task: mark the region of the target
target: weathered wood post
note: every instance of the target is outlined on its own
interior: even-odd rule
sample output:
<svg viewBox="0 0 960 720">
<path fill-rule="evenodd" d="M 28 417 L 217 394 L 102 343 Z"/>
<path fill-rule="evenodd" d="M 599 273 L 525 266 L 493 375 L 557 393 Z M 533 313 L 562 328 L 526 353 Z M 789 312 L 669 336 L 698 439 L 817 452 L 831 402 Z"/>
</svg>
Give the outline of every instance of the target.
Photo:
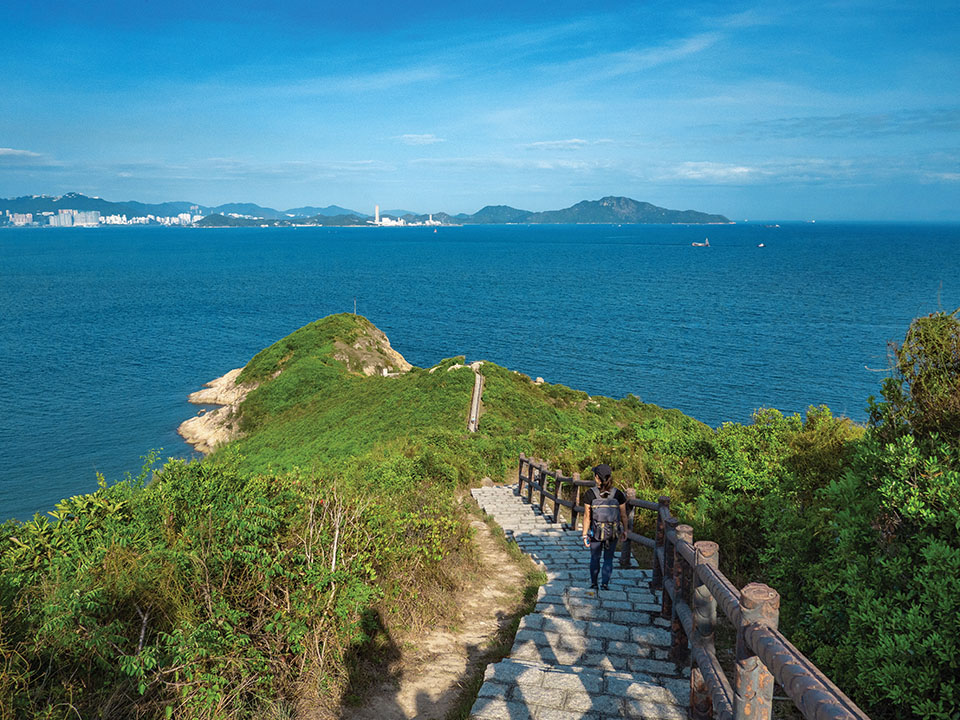
<svg viewBox="0 0 960 720">
<path fill-rule="evenodd" d="M 655 589 L 663 589 L 663 570 L 660 563 L 659 557 L 662 556 L 665 562 L 666 557 L 665 548 L 665 529 L 663 518 L 664 513 L 669 515 L 670 499 L 667 495 L 658 497 L 658 507 L 656 521 L 656 532 L 655 534 L 656 546 L 654 553 L 652 573 L 652 587 Z"/>
<path fill-rule="evenodd" d="M 719 567 L 718 544 L 711 541 L 697 541 L 694 545 L 696 555 L 696 567 L 694 571 L 692 601 L 694 636 L 691 640 L 691 645 L 703 647 L 710 655 L 715 654 L 715 632 L 717 613 L 717 604 L 710 591 L 699 576 L 699 567 L 709 566 L 715 569 Z M 690 713 L 692 720 L 712 720 L 713 715 L 712 697 L 698 668 L 691 668 L 691 679 Z"/>
<path fill-rule="evenodd" d="M 674 575 L 674 543 L 670 538 L 671 532 L 676 530 L 679 523 L 678 519 L 671 515 L 664 522 L 664 539 L 663 544 L 664 564 L 662 582 L 663 589 L 662 593 L 661 616 L 663 619 L 672 620 L 673 616 L 673 601 L 667 588 L 667 581 L 672 579 Z"/>
<path fill-rule="evenodd" d="M 540 487 L 539 491 L 540 495 L 539 500 L 539 508 L 542 516 L 545 502 L 546 492 L 549 475 L 549 471 L 547 465 L 544 463 L 540 468 Z"/>
<path fill-rule="evenodd" d="M 522 494 L 524 476 L 523 478 L 523 469 L 526 458 L 524 453 L 520 453 L 519 457 L 518 468 L 518 479 L 517 488 L 514 493 L 518 496 Z"/>
<path fill-rule="evenodd" d="M 562 486 L 562 475 L 558 469 L 555 477 L 554 490 L 554 509 L 552 521 L 555 525 L 558 521 L 560 508 L 561 506 L 560 502 Z"/>
<path fill-rule="evenodd" d="M 778 593 L 764 584 L 750 583 L 741 590 L 740 601 L 740 624 L 737 629 L 736 662 L 734 690 L 734 720 L 770 720 L 772 712 L 772 703 L 774 680 L 770 672 L 748 646 L 745 637 L 745 629 L 754 623 L 776 628 L 778 624 L 780 598 Z"/>
<path fill-rule="evenodd" d="M 692 585 L 693 570 L 679 550 L 680 544 L 684 542 L 693 545 L 693 529 L 690 525 L 681 524 L 676 527 L 676 541 L 674 545 L 673 580 L 676 596 L 671 618 L 671 658 L 678 664 L 686 664 L 689 660 L 689 650 L 688 639 L 676 609 L 678 603 L 684 602 L 689 605 Z"/>
<path fill-rule="evenodd" d="M 576 472 L 573 475 L 574 491 L 574 506 L 571 511 L 571 529 L 575 531 L 577 528 L 577 522 L 579 513 L 577 508 L 581 503 L 581 486 L 579 485 L 580 479 L 580 474 Z"/>
<path fill-rule="evenodd" d="M 633 531 L 634 519 L 636 508 L 628 504 L 630 500 L 636 500 L 636 490 L 632 488 L 625 491 L 628 500 L 627 513 L 627 524 L 625 529 L 628 533 Z M 628 537 L 622 544 L 619 564 L 621 568 L 631 568 L 632 542 Z"/>
<path fill-rule="evenodd" d="M 711 696 L 699 667 L 692 667 L 691 672 L 690 683 L 691 689 L 689 715 L 691 720 L 713 720 L 714 716 Z"/>
<path fill-rule="evenodd" d="M 536 461 L 536 458 L 531 458 L 528 464 L 527 485 L 527 495 L 526 499 L 527 503 L 531 503 L 532 499 L 534 472 L 534 465 Z"/>
</svg>

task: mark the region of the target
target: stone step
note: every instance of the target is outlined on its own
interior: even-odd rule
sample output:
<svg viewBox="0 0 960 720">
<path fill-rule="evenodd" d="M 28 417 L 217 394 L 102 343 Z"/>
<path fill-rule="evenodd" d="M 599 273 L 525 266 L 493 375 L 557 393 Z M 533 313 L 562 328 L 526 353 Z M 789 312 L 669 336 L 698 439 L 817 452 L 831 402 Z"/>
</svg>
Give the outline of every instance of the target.
<svg viewBox="0 0 960 720">
<path fill-rule="evenodd" d="M 482 720 L 601 720 L 645 718 L 668 720 L 686 718 L 689 701 L 689 668 L 681 668 L 669 660 L 670 637 L 669 622 L 660 617 L 662 592 L 650 590 L 651 570 L 616 565 L 608 590 L 589 588 L 589 552 L 583 546 L 580 533 L 569 530 L 564 523 L 551 523 L 553 513 L 541 514 L 538 507 L 515 495 L 510 487 L 477 488 L 472 492 L 478 503 L 503 529 L 506 536 L 537 563 L 547 575 L 547 583 L 540 587 L 534 611 L 521 620 L 509 657 L 489 667 L 470 717 Z"/>
<path fill-rule="evenodd" d="M 687 700 L 681 692 L 687 681 L 660 679 L 647 673 L 610 671 L 588 666 L 556 667 L 509 658 L 488 666 L 477 700 L 472 708 L 470 717 L 479 720 L 605 720 L 609 718 L 664 720 L 687 720 Z"/>
</svg>

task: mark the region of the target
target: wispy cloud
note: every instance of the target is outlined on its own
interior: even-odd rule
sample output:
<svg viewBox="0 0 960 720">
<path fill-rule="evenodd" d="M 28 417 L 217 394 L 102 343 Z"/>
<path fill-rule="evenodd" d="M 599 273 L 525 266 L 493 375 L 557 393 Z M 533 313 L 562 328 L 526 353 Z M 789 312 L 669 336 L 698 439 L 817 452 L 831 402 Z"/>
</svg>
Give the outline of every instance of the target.
<svg viewBox="0 0 960 720">
<path fill-rule="evenodd" d="M 734 29 L 740 29 L 767 26 L 776 24 L 778 21 L 770 9 L 766 8 L 762 11 L 755 8 L 727 15 L 718 18 L 711 23 L 715 26 L 719 26 Z"/>
<path fill-rule="evenodd" d="M 715 45 L 724 36 L 720 33 L 711 31 L 688 36 L 669 43 L 653 47 L 639 47 L 623 50 L 596 54 L 553 65 L 546 69 L 557 71 L 580 82 L 595 82 L 640 73 L 670 63 L 674 63 L 700 53 Z"/>
<path fill-rule="evenodd" d="M 43 154 L 23 149 L 0 147 L 0 168 L 32 168 L 36 169 L 45 168 L 52 168 L 61 167 L 60 163 Z"/>
<path fill-rule="evenodd" d="M 417 146 L 430 145 L 445 142 L 444 138 L 437 137 L 436 135 L 427 133 L 428 134 L 404 134 L 393 138 L 400 140 L 403 144 Z"/>
<path fill-rule="evenodd" d="M 960 172 L 932 172 L 926 174 L 929 180 L 945 182 L 960 182 Z"/>
<path fill-rule="evenodd" d="M 872 137 L 898 135 L 960 132 L 960 108 L 929 108 L 927 109 L 895 110 L 890 112 L 865 114 L 853 113 L 841 115 L 783 118 L 750 123 L 745 132 L 762 134 L 770 137 L 785 138 L 807 137 L 824 138 Z"/>
<path fill-rule="evenodd" d="M 682 163 L 667 170 L 663 175 L 664 179 L 696 180 L 701 181 L 729 183 L 729 182 L 740 183 L 758 178 L 766 173 L 760 168 L 742 165 L 703 161 L 691 161 Z"/>
<path fill-rule="evenodd" d="M 397 168 L 392 164 L 377 160 L 302 161 L 252 162 L 240 158 L 220 157 L 211 157 L 183 163 L 153 162 L 141 162 L 121 163 L 89 169 L 125 178 L 204 181 L 230 181 L 245 180 L 309 182 L 321 179 L 334 179 L 354 176 L 381 175 L 394 172 Z"/>
<path fill-rule="evenodd" d="M 442 79 L 449 79 L 451 72 L 434 65 L 402 67 L 393 70 L 318 76 L 278 85 L 274 81 L 258 83 L 263 90 L 269 93 L 287 97 L 309 97 L 342 94 L 381 92 L 406 88 L 416 84 L 436 82 Z"/>
<path fill-rule="evenodd" d="M 505 156 L 472 156 L 469 157 L 420 158 L 412 161 L 412 165 L 447 167 L 464 170 L 483 170 L 506 169 L 525 171 L 553 171 L 557 170 L 576 171 L 593 171 L 611 167 L 615 164 L 608 161 L 559 159 L 555 158 L 543 159 L 524 158 Z"/>
<path fill-rule="evenodd" d="M 43 157 L 38 153 L 26 150 L 10 148 L 0 148 L 0 159 L 12 158 L 13 159 L 38 159 Z"/>
<path fill-rule="evenodd" d="M 521 144 L 519 147 L 525 149 L 534 150 L 565 151 L 579 150 L 592 145 L 607 144 L 614 143 L 611 139 L 586 140 L 577 138 L 563 140 L 541 141 Z"/>
<path fill-rule="evenodd" d="M 783 184 L 808 185 L 860 185 L 896 181 L 932 183 L 960 181 L 960 173 L 956 172 L 958 157 L 952 153 L 937 152 L 894 156 L 814 157 L 777 158 L 753 163 L 730 163 L 706 161 L 691 161 L 649 169 L 648 178 L 656 181 L 726 185 Z"/>
</svg>

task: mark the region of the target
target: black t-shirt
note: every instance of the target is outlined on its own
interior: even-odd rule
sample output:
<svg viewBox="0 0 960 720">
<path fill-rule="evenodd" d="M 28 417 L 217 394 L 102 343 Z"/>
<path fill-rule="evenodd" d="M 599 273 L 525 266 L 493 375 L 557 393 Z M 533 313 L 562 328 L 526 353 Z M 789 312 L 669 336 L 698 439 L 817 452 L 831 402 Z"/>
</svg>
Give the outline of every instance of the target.
<svg viewBox="0 0 960 720">
<path fill-rule="evenodd" d="M 600 493 L 597 487 L 589 487 L 583 500 L 584 506 L 592 505 L 593 501 L 599 496 Z M 627 498 L 623 492 L 618 488 L 614 488 L 614 496 L 618 505 L 622 505 L 627 502 Z"/>
</svg>

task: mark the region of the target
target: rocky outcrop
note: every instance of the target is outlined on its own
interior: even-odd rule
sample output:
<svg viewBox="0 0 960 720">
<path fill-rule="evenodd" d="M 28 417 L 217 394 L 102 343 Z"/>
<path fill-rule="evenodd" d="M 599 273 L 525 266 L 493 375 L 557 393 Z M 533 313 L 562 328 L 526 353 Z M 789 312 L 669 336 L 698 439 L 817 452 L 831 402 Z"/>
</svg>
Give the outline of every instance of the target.
<svg viewBox="0 0 960 720">
<path fill-rule="evenodd" d="M 198 415 L 183 422 L 178 428 L 178 433 L 197 450 L 205 454 L 238 436 L 240 428 L 237 421 L 239 405 L 258 384 L 238 384 L 236 381 L 243 368 L 237 368 L 206 384 L 204 388 L 187 396 L 190 403 L 202 405 L 221 405 L 216 409 L 208 412 L 201 410 Z"/>
<path fill-rule="evenodd" d="M 350 371 L 370 376 L 375 375 L 384 376 L 408 372 L 412 367 L 402 355 L 391 347 L 389 340 L 383 332 L 371 324 L 369 328 L 350 344 L 338 340 L 334 345 L 334 359 L 344 363 Z"/>
<path fill-rule="evenodd" d="M 204 388 L 187 396 L 190 403 L 202 405 L 217 405 L 222 406 L 210 411 L 200 410 L 197 415 L 180 424 L 177 432 L 197 450 L 205 454 L 239 436 L 240 432 L 239 424 L 240 406 L 250 392 L 259 386 L 260 382 L 236 383 L 243 368 L 237 368 L 206 384 Z M 369 376 L 393 376 L 409 371 L 412 367 L 401 354 L 392 348 L 386 335 L 366 320 L 361 319 L 365 326 L 353 341 L 335 340 L 332 357 L 345 365 L 350 372 L 359 373 Z M 281 373 L 283 362 L 279 368 L 262 381 L 267 382 Z M 308 328 L 301 328 L 300 333 Z"/>
</svg>

